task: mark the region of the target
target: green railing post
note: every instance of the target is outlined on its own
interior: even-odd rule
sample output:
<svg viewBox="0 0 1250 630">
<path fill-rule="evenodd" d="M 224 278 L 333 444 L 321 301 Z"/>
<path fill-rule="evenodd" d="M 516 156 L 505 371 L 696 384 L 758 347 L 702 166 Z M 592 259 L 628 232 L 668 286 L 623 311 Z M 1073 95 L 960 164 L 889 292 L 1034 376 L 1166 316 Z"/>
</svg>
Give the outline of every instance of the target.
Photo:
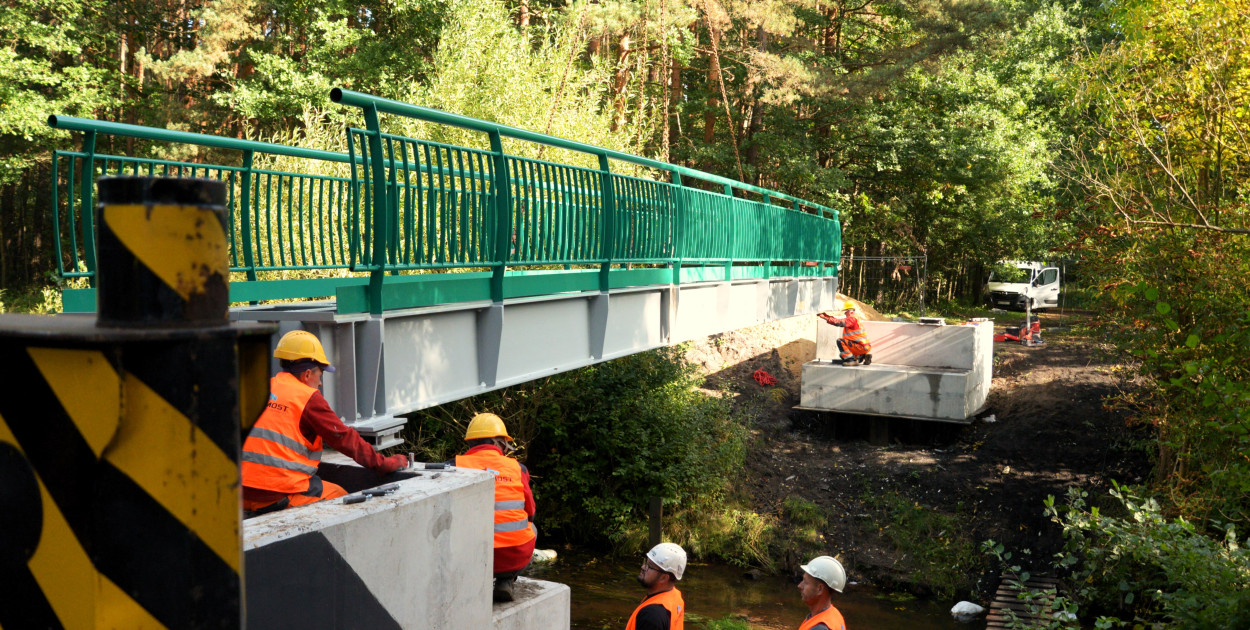
<svg viewBox="0 0 1250 630">
<path fill-rule="evenodd" d="M 495 220 L 494 224 L 495 250 L 490 289 L 492 302 L 499 303 L 503 301 L 504 291 L 504 278 L 510 254 L 511 236 L 511 190 L 507 161 L 502 145 L 502 135 L 497 131 L 489 131 L 488 135 L 494 164 L 493 175 L 495 189 Z"/>
<path fill-rule="evenodd" d="M 681 285 L 681 269 L 685 248 L 684 238 L 686 232 L 684 228 L 687 220 L 685 187 L 680 172 L 670 170 L 674 187 L 674 236 L 672 271 L 672 284 Z"/>
<path fill-rule="evenodd" d="M 773 248 L 770 241 L 770 246 L 768 249 L 768 254 L 769 258 L 764 262 L 765 273 L 765 277 L 772 278 L 772 260 L 778 253 Z M 768 206 L 770 211 L 772 211 L 771 195 L 767 193 L 762 195 L 762 202 Z"/>
<path fill-rule="evenodd" d="M 616 214 L 615 209 L 615 197 L 608 156 L 605 152 L 598 154 L 602 192 L 602 220 L 600 233 L 601 255 L 605 260 L 601 266 L 599 277 L 599 287 L 601 292 L 608 292 L 610 288 L 610 273 L 612 261 L 614 257 L 615 231 Z"/>
<path fill-rule="evenodd" d="M 89 283 L 92 288 L 96 287 L 97 281 L 95 274 L 96 264 L 93 193 L 94 189 L 94 170 L 95 152 L 97 135 L 95 131 L 86 131 L 83 137 L 83 149 L 84 155 L 81 177 L 80 202 L 82 210 L 81 214 L 84 237 L 84 261 L 89 277 Z"/>
<path fill-rule="evenodd" d="M 247 268 L 246 276 L 249 281 L 257 281 L 254 259 L 252 238 L 251 213 L 251 186 L 254 151 L 250 149 L 243 151 L 243 170 L 241 178 L 240 208 L 241 232 L 241 239 L 243 246 L 244 263 Z"/>
<path fill-rule="evenodd" d="M 368 301 L 371 314 L 383 314 L 382 294 L 387 258 L 387 247 L 389 239 L 388 228 L 393 208 L 388 208 L 388 196 L 382 138 L 377 108 L 373 106 L 363 108 L 367 131 L 371 162 L 373 191 L 373 241 L 372 245 L 370 279 L 368 290 Z"/>
<path fill-rule="evenodd" d="M 725 226 L 728 233 L 736 235 L 736 225 L 734 208 L 732 200 L 728 206 L 729 210 L 728 215 L 730 224 Z M 724 264 L 725 281 L 732 281 L 733 254 L 732 247 L 728 252 L 728 257 Z M 724 194 L 732 199 L 734 195 L 733 187 L 728 183 L 724 183 Z"/>
</svg>

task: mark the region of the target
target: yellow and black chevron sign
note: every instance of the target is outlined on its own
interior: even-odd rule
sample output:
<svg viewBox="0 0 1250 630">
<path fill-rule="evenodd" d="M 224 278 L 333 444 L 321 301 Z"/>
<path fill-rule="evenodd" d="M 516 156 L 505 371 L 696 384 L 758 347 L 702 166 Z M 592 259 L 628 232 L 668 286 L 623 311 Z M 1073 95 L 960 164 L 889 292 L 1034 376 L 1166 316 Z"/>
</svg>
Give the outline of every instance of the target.
<svg viewBox="0 0 1250 630">
<path fill-rule="evenodd" d="M 241 618 L 240 583 L 241 540 L 238 495 L 239 412 L 234 388 L 237 360 L 233 342 L 150 343 L 87 347 L 42 347 L 0 342 L 0 365 L 5 366 L 5 393 L 0 399 L 0 557 L 0 628 L 8 630 L 31 628 L 238 628 Z M 200 423 L 210 417 L 214 426 Z"/>
<path fill-rule="evenodd" d="M 209 322 L 225 323 L 228 306 L 228 256 L 224 209 L 216 206 L 168 205 L 103 204 L 100 210 L 101 221 L 98 232 L 100 277 L 109 281 L 100 283 L 98 297 L 100 318 L 108 323 L 177 322 L 181 325 Z M 149 299 L 139 299 L 135 296 L 153 296 Z"/>
</svg>

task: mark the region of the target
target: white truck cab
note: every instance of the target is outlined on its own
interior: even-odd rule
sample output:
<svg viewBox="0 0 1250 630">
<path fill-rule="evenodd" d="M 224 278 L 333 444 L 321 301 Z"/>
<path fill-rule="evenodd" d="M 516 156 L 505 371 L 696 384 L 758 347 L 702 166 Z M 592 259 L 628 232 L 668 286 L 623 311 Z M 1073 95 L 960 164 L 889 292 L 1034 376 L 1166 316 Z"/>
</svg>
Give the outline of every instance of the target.
<svg viewBox="0 0 1250 630">
<path fill-rule="evenodd" d="M 1047 266 L 1042 262 L 1022 261 L 1001 261 L 992 270 L 988 280 L 986 302 L 991 307 L 1024 310 L 1041 310 L 1058 306 L 1061 286 L 1061 276 L 1059 268 Z"/>
</svg>

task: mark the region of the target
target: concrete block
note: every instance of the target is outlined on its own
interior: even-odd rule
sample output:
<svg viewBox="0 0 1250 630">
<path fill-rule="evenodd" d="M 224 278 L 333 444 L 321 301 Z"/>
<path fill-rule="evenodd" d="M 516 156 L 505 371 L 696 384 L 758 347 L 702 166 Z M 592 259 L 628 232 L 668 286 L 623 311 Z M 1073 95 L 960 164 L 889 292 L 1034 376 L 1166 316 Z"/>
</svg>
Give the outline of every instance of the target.
<svg viewBox="0 0 1250 630">
<path fill-rule="evenodd" d="M 827 362 L 814 361 L 803 365 L 800 408 L 954 422 L 964 422 L 984 404 L 984 396 L 978 396 L 979 388 L 973 387 L 968 372 L 894 365 L 844 366 Z"/>
<path fill-rule="evenodd" d="M 818 322 L 816 360 L 803 365 L 800 408 L 955 422 L 964 422 L 982 408 L 988 396 L 992 375 L 992 326 L 988 323 L 975 325 L 937 326 L 891 322 L 863 322 L 872 346 L 873 364 L 869 366 L 841 366 L 835 341 L 843 329 Z"/>
<path fill-rule="evenodd" d="M 871 343 L 874 363 L 970 370 L 980 361 L 986 348 L 982 348 L 980 339 L 986 332 L 992 344 L 992 325 L 988 322 L 976 325 L 936 326 L 897 322 L 866 321 L 862 323 Z M 842 335 L 843 329 L 817 320 L 817 350 L 815 359 L 836 360 L 840 357 L 835 342 Z"/>
<path fill-rule="evenodd" d="M 493 630 L 569 630 L 571 623 L 571 589 L 566 585 L 521 577 L 517 579 L 514 602 L 495 604 L 493 614 Z"/>
<path fill-rule="evenodd" d="M 494 481 L 488 472 L 464 469 L 445 470 L 436 478 L 428 471 L 421 476 L 399 482 L 395 493 L 347 506 L 340 499 L 289 509 L 244 521 L 246 617 L 248 627 L 261 628 L 419 628 L 455 630 L 486 627 L 492 620 L 491 594 Z"/>
</svg>

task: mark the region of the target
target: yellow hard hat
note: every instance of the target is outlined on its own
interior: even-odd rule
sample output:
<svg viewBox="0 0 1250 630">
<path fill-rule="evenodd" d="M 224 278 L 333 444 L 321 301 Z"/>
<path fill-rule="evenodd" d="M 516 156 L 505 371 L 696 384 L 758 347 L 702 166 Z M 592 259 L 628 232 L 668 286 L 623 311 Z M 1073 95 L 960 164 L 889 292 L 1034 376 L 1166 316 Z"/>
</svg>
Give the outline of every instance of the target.
<svg viewBox="0 0 1250 630">
<path fill-rule="evenodd" d="M 857 307 L 853 301 L 849 300 L 844 300 L 842 304 L 842 310 L 844 311 L 851 310 L 855 310 Z"/>
<path fill-rule="evenodd" d="M 508 434 L 504 423 L 500 417 L 492 413 L 479 413 L 472 418 L 468 426 L 465 436 L 465 440 L 469 440 L 496 437 L 502 437 L 509 441 L 514 441 Z"/>
<path fill-rule="evenodd" d="M 274 358 L 293 361 L 304 360 L 313 360 L 329 368 L 330 362 L 326 357 L 322 346 L 316 335 L 304 330 L 295 330 L 284 335 L 279 342 L 274 352 Z"/>
</svg>

